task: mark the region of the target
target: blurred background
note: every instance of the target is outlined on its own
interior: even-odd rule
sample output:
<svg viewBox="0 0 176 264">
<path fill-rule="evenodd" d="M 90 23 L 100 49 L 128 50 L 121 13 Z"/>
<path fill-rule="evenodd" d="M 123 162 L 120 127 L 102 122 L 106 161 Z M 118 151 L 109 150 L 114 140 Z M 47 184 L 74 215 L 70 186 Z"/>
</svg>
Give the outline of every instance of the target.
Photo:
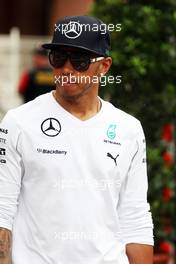
<svg viewBox="0 0 176 264">
<path fill-rule="evenodd" d="M 0 17 L 0 120 L 8 110 L 24 102 L 24 93 L 30 76 L 37 73 L 30 70 L 34 65 L 34 51 L 44 42 L 50 40 L 56 20 L 61 17 L 69 15 L 78 15 L 91 14 L 101 19 L 108 24 L 121 24 L 123 29 L 119 32 L 112 32 L 112 51 L 113 65 L 109 74 L 114 76 L 122 75 L 122 84 L 108 84 L 100 89 L 101 96 L 109 100 L 115 105 L 140 119 L 146 136 L 147 145 L 149 188 L 148 194 L 155 227 L 155 251 L 154 264 L 176 264 L 175 257 L 176 229 L 176 199 L 175 190 L 176 184 L 175 161 L 175 144 L 176 82 L 176 0 L 139 1 L 121 0 L 49 0 L 29 0 L 1 0 Z M 38 78 L 42 82 L 51 80 L 48 71 L 46 76 L 41 74 Z"/>
</svg>

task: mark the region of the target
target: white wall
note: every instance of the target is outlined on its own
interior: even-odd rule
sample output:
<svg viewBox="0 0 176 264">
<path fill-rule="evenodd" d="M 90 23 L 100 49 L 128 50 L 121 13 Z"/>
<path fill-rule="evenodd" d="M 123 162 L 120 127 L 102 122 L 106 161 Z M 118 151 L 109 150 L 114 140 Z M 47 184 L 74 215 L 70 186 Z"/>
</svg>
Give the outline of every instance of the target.
<svg viewBox="0 0 176 264">
<path fill-rule="evenodd" d="M 30 36 L 20 36 L 20 32 L 17 28 L 13 28 L 9 35 L 0 35 L 0 120 L 8 110 L 17 106 L 21 104 L 22 101 L 17 92 L 17 88 L 19 80 L 20 74 L 25 70 L 30 68 L 32 63 L 32 52 L 34 48 L 42 44 L 42 43 L 50 41 L 50 37 Z"/>
</svg>

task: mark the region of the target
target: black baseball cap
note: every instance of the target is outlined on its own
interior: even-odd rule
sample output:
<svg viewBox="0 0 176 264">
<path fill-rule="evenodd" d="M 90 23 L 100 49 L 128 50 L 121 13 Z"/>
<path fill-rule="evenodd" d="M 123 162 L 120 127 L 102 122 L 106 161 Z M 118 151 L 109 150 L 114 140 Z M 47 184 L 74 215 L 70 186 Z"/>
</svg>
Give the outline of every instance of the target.
<svg viewBox="0 0 176 264">
<path fill-rule="evenodd" d="M 89 51 L 94 53 L 100 56 L 104 56 L 105 57 L 109 56 L 110 46 L 110 34 L 107 25 L 100 20 L 94 17 L 88 16 L 67 16 L 60 20 L 55 24 L 55 27 L 52 42 L 50 43 L 46 43 L 42 45 L 43 48 L 51 50 L 59 48 L 60 46 L 64 46 L 73 47 Z"/>
</svg>

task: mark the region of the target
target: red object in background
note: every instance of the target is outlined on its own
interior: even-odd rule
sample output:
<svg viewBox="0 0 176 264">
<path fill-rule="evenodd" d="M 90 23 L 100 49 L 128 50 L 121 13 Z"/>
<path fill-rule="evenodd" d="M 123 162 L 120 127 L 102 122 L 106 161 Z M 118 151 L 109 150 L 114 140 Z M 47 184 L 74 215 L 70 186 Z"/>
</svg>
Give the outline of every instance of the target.
<svg viewBox="0 0 176 264">
<path fill-rule="evenodd" d="M 164 187 L 162 191 L 162 196 L 164 201 L 167 202 L 172 198 L 173 194 L 173 190 L 172 189 L 168 187 Z"/>
<path fill-rule="evenodd" d="M 165 163 L 167 166 L 171 166 L 174 162 L 173 156 L 170 152 L 166 151 L 165 153 L 164 151 L 163 158 L 163 159 Z"/>
<path fill-rule="evenodd" d="M 168 235 L 170 235 L 173 231 L 173 227 L 170 225 L 168 225 L 164 227 L 164 232 Z"/>
<path fill-rule="evenodd" d="M 173 247 L 171 243 L 167 241 L 164 241 L 160 243 L 159 249 L 163 252 L 169 254 L 171 254 L 173 250 Z"/>
<path fill-rule="evenodd" d="M 24 72 L 22 75 L 19 83 L 18 92 L 21 94 L 25 93 L 26 90 L 28 86 L 29 82 L 29 76 L 28 72 Z"/>
<path fill-rule="evenodd" d="M 166 124 L 163 128 L 162 136 L 162 140 L 166 141 L 167 142 L 172 142 L 173 140 L 173 125 L 171 124 Z"/>
<path fill-rule="evenodd" d="M 154 256 L 154 260 L 153 264 L 168 264 L 170 260 L 170 256 L 169 256 L 165 253 L 161 254 L 155 254 Z"/>
</svg>

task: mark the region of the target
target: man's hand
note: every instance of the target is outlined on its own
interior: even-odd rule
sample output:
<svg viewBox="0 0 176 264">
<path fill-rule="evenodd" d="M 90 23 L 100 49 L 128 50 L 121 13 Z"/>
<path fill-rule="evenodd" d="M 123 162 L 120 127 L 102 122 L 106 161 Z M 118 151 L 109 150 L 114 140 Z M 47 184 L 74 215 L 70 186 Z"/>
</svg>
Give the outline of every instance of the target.
<svg viewBox="0 0 176 264">
<path fill-rule="evenodd" d="M 7 229 L 3 228 L 0 227 L 0 264 L 10 264 L 10 259 L 11 243 L 11 231 Z"/>
<path fill-rule="evenodd" d="M 153 246 L 141 244 L 130 243 L 132 244 L 127 244 L 126 249 L 127 254 L 129 261 L 130 264 L 153 264 Z"/>
</svg>

